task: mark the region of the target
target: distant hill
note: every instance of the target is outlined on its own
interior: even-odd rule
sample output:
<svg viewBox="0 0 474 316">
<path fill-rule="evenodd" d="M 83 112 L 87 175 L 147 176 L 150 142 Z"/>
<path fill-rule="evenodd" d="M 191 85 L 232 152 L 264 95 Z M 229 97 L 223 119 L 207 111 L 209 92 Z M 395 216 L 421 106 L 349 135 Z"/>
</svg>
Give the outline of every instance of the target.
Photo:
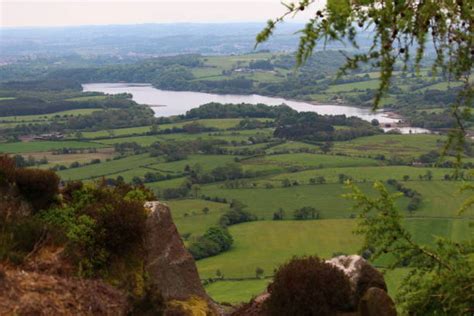
<svg viewBox="0 0 474 316">
<path fill-rule="evenodd" d="M 34 28 L 30 27 L 16 28 L 0 28 L 0 60 L 10 60 L 27 56 L 32 57 L 50 57 L 65 56 L 77 54 L 84 56 L 113 56 L 125 59 L 132 58 L 141 58 L 158 56 L 195 53 L 208 55 L 239 54 L 254 51 L 255 37 L 264 27 L 264 23 L 255 23 L 191 23 L 123 25 Z M 298 34 L 294 33 L 302 28 L 304 24 L 296 23 L 286 23 L 280 26 L 270 41 L 259 46 L 258 50 L 283 51 L 293 51 L 297 46 Z M 343 44 L 330 44 L 327 48 L 344 48 Z M 369 45 L 370 36 L 366 36 Z"/>
</svg>

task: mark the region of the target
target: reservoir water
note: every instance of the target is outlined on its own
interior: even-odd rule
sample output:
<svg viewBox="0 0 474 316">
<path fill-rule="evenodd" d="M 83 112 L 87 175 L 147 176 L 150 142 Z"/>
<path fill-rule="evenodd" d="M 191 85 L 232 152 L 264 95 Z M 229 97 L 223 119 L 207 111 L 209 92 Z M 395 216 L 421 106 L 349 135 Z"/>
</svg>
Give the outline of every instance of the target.
<svg viewBox="0 0 474 316">
<path fill-rule="evenodd" d="M 133 97 L 133 100 L 141 104 L 145 104 L 151 107 L 157 117 L 184 114 L 189 110 L 211 102 L 240 104 L 241 103 L 275 105 L 285 104 L 298 111 L 308 111 L 315 112 L 322 115 L 338 115 L 355 116 L 368 121 L 376 118 L 381 124 L 395 123 L 400 120 L 396 118 L 390 117 L 388 113 L 381 111 L 374 112 L 369 109 L 342 105 L 316 104 L 300 101 L 288 100 L 283 98 L 262 96 L 254 94 L 249 95 L 217 94 L 187 91 L 173 91 L 156 89 L 152 85 L 148 84 L 114 83 L 90 83 L 92 84 L 82 84 L 84 92 L 100 92 L 108 94 L 130 93 Z M 408 127 L 400 129 L 402 133 L 420 133 L 429 132 L 428 130 Z"/>
</svg>

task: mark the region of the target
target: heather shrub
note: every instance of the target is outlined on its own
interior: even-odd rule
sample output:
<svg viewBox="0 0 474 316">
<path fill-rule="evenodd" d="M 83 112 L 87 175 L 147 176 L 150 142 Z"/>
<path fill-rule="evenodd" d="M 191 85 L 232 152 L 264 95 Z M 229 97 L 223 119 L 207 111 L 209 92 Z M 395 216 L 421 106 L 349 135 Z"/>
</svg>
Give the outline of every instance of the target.
<svg viewBox="0 0 474 316">
<path fill-rule="evenodd" d="M 36 245 L 46 238 L 47 234 L 47 227 L 38 219 L 34 217 L 26 217 L 7 223 L 2 223 L 2 231 L 0 234 L 0 261 L 6 262 L 17 265 L 22 263 L 26 256 L 33 251 Z"/>
<path fill-rule="evenodd" d="M 57 195 L 59 192 L 59 177 L 52 171 L 48 170 L 20 168 L 16 170 L 14 179 L 19 190 L 23 197 L 31 203 L 35 212 L 50 207 L 56 200 Z"/>
<path fill-rule="evenodd" d="M 13 182 L 15 174 L 16 168 L 15 160 L 6 155 L 0 155 L 0 185 L 4 185 L 8 183 L 9 182 Z"/>
<path fill-rule="evenodd" d="M 145 230 L 146 212 L 144 205 L 144 199 L 151 199 L 155 197 L 149 191 L 125 184 L 120 184 L 116 186 L 109 186 L 103 181 L 95 184 L 84 184 L 77 182 L 67 184 L 62 191 L 63 199 L 66 205 L 60 208 L 53 208 L 40 214 L 44 221 L 63 231 L 67 239 L 66 244 L 69 256 L 77 263 L 80 274 L 87 276 L 105 275 L 113 262 L 134 254 L 139 254 L 142 249 L 142 241 Z"/>
<path fill-rule="evenodd" d="M 104 243 L 106 250 L 112 254 L 119 255 L 124 252 L 130 252 L 136 245 L 140 243 L 144 234 L 145 228 L 146 215 L 143 204 L 140 200 L 136 201 L 119 200 L 112 204 L 110 209 L 102 213 L 100 217 L 96 219 L 97 226 L 97 230 L 104 232 Z"/>
<path fill-rule="evenodd" d="M 350 284 L 346 275 L 339 269 L 323 261 L 317 257 L 309 256 L 311 257 L 294 258 L 279 268 L 275 275 L 274 280 L 268 288 L 271 297 L 266 301 L 265 307 L 270 315 L 333 315 L 341 311 L 347 311 L 350 307 Z"/>
</svg>

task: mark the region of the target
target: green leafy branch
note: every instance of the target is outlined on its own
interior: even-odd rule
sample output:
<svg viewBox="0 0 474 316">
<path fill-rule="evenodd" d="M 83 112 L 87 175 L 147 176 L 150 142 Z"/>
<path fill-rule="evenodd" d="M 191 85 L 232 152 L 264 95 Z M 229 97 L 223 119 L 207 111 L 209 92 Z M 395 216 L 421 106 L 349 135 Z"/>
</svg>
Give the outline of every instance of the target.
<svg viewBox="0 0 474 316">
<path fill-rule="evenodd" d="M 398 300 L 405 310 L 409 313 L 415 311 L 417 315 L 428 315 L 442 311 L 452 315 L 460 315 L 470 311 L 474 305 L 474 270 L 471 257 L 474 253 L 474 243 L 472 239 L 462 242 L 451 241 L 444 238 L 437 237 L 434 246 L 423 245 L 416 242 L 413 237 L 403 224 L 403 218 L 394 203 L 396 198 L 400 197 L 400 193 L 390 194 L 381 182 L 375 182 L 374 187 L 378 194 L 375 198 L 369 197 L 356 186 L 349 183 L 352 192 L 344 196 L 355 201 L 354 207 L 360 210 L 358 227 L 355 233 L 365 236 L 363 249 L 371 249 L 373 253 L 372 261 L 384 256 L 393 260 L 390 269 L 402 266 L 409 266 L 410 272 L 404 280 L 399 293 Z"/>
</svg>

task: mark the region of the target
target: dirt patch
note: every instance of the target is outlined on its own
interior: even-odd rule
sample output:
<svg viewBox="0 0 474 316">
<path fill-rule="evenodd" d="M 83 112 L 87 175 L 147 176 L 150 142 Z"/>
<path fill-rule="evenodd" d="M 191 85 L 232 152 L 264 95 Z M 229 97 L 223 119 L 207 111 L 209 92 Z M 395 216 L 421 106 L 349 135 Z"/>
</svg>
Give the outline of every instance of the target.
<svg viewBox="0 0 474 316">
<path fill-rule="evenodd" d="M 100 281 L 92 280 L 82 280 L 74 278 L 66 278 L 17 270 L 4 270 L 0 266 L 0 315 L 125 315 L 128 309 L 126 297 L 122 292 Z"/>
<path fill-rule="evenodd" d="M 64 154 L 56 155 L 51 152 L 33 152 L 23 155 L 26 159 L 29 155 L 37 159 L 41 159 L 46 156 L 49 165 L 68 165 L 73 162 L 81 162 L 79 163 L 89 162 L 94 159 L 100 159 L 102 162 L 109 158 L 112 159 L 116 154 L 114 148 L 102 148 L 97 150 L 97 152 L 91 153 L 86 152 L 81 153 L 69 154 Z"/>
</svg>

